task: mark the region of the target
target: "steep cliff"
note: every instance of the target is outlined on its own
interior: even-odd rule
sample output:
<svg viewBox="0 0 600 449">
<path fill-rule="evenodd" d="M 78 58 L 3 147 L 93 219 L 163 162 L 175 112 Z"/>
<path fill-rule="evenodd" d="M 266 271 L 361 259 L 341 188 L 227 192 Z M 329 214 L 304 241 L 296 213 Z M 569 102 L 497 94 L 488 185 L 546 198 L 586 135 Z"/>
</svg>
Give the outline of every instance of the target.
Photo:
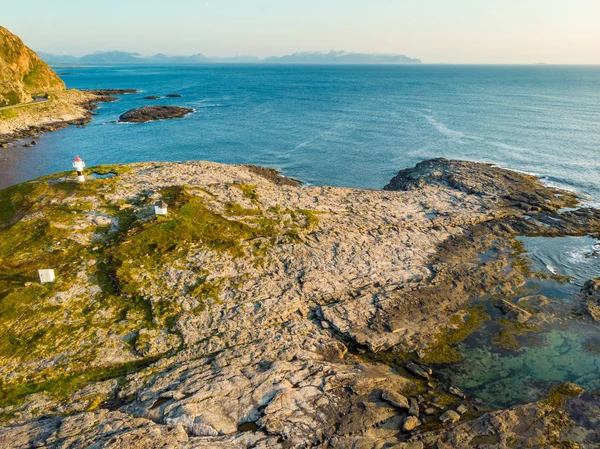
<svg viewBox="0 0 600 449">
<path fill-rule="evenodd" d="M 0 25 L 0 106 L 12 105 L 32 101 L 32 95 L 65 90 L 65 85 L 52 69 L 38 57 L 36 53 L 27 47 L 20 38 L 13 34 L 5 28 Z"/>
</svg>

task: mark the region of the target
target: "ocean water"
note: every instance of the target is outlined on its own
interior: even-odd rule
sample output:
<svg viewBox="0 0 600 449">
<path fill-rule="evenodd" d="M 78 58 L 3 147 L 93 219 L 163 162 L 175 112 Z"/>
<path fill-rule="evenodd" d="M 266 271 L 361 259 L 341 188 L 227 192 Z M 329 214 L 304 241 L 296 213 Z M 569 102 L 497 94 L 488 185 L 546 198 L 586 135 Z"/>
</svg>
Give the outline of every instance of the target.
<svg viewBox="0 0 600 449">
<path fill-rule="evenodd" d="M 71 161 L 77 153 L 88 165 L 155 160 L 165 161 L 202 159 L 230 163 L 250 163 L 273 167 L 310 184 L 380 189 L 400 170 L 427 158 L 440 157 L 484 161 L 541 175 L 546 182 L 579 191 L 598 201 L 600 197 L 600 67 L 530 66 L 464 66 L 438 65 L 404 66 L 314 66 L 222 65 L 206 66 L 56 68 L 70 88 L 138 88 L 141 93 L 122 96 L 119 102 L 102 104 L 97 117 L 85 129 L 71 128 L 42 136 L 37 147 L 0 150 L 0 188 L 52 172 L 71 169 Z M 192 106 L 197 112 L 183 119 L 132 125 L 109 123 L 129 109 L 149 104 Z M 184 95 L 179 99 L 143 100 L 145 95 L 162 95 L 174 93 Z"/>
</svg>

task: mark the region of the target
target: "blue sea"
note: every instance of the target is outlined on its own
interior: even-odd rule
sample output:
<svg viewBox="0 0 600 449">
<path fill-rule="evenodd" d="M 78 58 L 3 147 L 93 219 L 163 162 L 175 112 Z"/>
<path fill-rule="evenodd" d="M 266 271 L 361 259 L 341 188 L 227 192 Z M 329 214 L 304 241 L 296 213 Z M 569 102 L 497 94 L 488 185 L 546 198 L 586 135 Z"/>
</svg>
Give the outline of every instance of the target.
<svg viewBox="0 0 600 449">
<path fill-rule="evenodd" d="M 600 200 L 600 67 L 536 66 L 457 66 L 447 65 L 355 66 L 214 65 L 202 66 L 55 68 L 70 88 L 137 88 L 141 93 L 122 96 L 119 102 L 102 104 L 91 125 L 80 129 L 75 127 L 44 135 L 34 148 L 10 148 L 12 157 L 1 162 L 1 187 L 57 171 L 68 170 L 75 155 L 80 155 L 88 165 L 156 160 L 163 161 L 204 160 L 265 165 L 311 184 L 381 189 L 400 170 L 427 158 L 442 157 L 491 162 L 506 167 L 540 175 L 547 183 L 573 189 L 596 200 Z M 113 124 L 125 110 L 151 104 L 177 105 L 195 108 L 195 112 L 187 118 L 142 124 Z M 180 99 L 143 100 L 144 95 L 182 94 Z"/>
</svg>

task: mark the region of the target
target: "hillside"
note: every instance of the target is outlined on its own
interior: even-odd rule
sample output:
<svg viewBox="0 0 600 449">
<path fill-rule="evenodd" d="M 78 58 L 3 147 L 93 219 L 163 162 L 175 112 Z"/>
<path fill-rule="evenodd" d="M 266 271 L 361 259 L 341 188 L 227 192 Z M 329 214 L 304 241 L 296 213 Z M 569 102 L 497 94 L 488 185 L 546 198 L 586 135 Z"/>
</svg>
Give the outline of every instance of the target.
<svg viewBox="0 0 600 449">
<path fill-rule="evenodd" d="M 259 58 L 255 56 L 209 57 L 200 53 L 189 56 L 176 56 L 161 54 L 149 56 L 144 56 L 138 53 L 132 53 L 117 51 L 104 52 L 100 51 L 77 58 L 69 55 L 55 55 L 39 51 L 39 55 L 49 64 L 79 64 L 83 65 L 112 64 L 137 65 L 144 64 L 169 65 L 206 64 L 233 64 L 237 63 L 246 64 L 262 63 L 267 64 L 306 64 L 327 65 L 360 64 L 367 65 L 390 64 L 394 65 L 403 64 L 420 64 L 421 60 L 403 55 L 394 54 L 349 53 L 342 51 L 332 51 L 328 53 L 314 52 L 301 52 L 288 55 Z"/>
<path fill-rule="evenodd" d="M 13 34 L 5 28 L 0 26 L 0 106 L 4 106 L 30 102 L 33 95 L 65 90 L 65 84 L 37 55 L 37 54 L 27 47 L 20 38 Z"/>
<path fill-rule="evenodd" d="M 437 375 L 438 364 L 457 361 L 457 344 L 485 322 L 504 332 L 534 330 L 554 319 L 547 306 L 522 310 L 518 324 L 513 313 L 495 313 L 481 302 L 482 292 L 504 298 L 505 311 L 532 275 L 514 247 L 516 235 L 580 235 L 600 231 L 600 210 L 562 208 L 577 204 L 572 195 L 542 186 L 534 177 L 475 163 L 432 160 L 401 172 L 381 191 L 299 185 L 269 169 L 202 162 L 138 164 L 89 168 L 86 183 L 75 183 L 72 172 L 57 174 L 0 190 L 0 447 L 99 448 L 173 447 L 178 449 L 253 448 L 276 449 L 425 448 L 598 447 L 597 419 L 600 399 L 569 383 L 553 389 L 549 399 L 491 412 Z M 40 284 L 36 276 L 39 268 L 54 268 L 57 276 L 53 284 Z M 153 204 L 159 199 L 168 204 L 168 215 L 155 217 Z"/>
</svg>

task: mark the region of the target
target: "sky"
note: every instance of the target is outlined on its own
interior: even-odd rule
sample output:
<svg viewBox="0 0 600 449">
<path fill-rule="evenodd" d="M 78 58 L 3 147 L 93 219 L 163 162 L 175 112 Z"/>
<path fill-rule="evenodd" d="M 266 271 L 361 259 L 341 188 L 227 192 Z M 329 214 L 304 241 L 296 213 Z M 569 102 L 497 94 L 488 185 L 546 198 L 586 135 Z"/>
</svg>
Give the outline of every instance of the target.
<svg viewBox="0 0 600 449">
<path fill-rule="evenodd" d="M 76 0 L 28 0 L 19 2 L 12 1 L 0 6 L 0 23 L 19 36 L 34 50 L 58 54 L 81 55 L 98 51 L 120 50 L 146 54 L 163 53 L 177 55 L 201 53 L 210 56 L 256 55 L 261 57 L 287 54 L 299 51 L 319 51 L 342 50 L 353 52 L 406 54 L 429 63 L 485 63 L 508 64 L 513 63 L 600 64 L 600 0 L 103 0 L 99 2 Z"/>
</svg>

